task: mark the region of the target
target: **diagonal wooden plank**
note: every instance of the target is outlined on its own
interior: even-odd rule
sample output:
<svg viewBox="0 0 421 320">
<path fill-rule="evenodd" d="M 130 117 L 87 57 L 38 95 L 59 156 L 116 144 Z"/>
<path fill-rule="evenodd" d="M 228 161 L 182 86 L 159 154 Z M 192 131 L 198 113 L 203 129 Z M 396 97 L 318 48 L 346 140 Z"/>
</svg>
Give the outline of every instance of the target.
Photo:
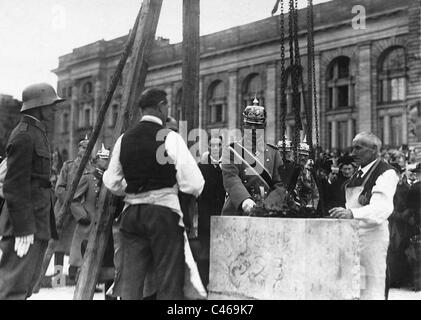
<svg viewBox="0 0 421 320">
<path fill-rule="evenodd" d="M 155 35 L 163 0 L 144 0 L 141 8 L 139 25 L 134 31 L 136 35 L 135 38 L 131 63 L 127 78 L 124 87 L 122 102 L 122 109 L 119 113 L 114 134 L 114 143 L 118 138 L 135 119 L 136 111 L 136 103 L 139 95 L 143 90 L 148 68 L 148 59 L 154 43 Z M 73 300 L 92 300 L 100 271 L 103 257 L 109 236 L 110 236 L 115 208 L 114 204 L 114 198 L 103 185 L 99 197 L 99 207 L 98 220 L 94 222 L 94 226 L 89 238 L 79 277 L 74 294 Z"/>
<path fill-rule="evenodd" d="M 88 161 L 101 129 L 104 121 L 105 115 L 111 102 L 113 95 L 121 77 L 123 69 L 132 51 L 136 33 L 132 32 L 129 37 L 127 44 L 122 54 L 118 65 L 112 78 L 110 86 L 106 94 L 106 98 L 99 111 L 98 118 L 96 122 L 85 153 L 81 160 L 79 167 L 73 180 L 71 186 L 66 194 L 65 199 L 56 223 L 56 225 L 59 239 L 62 232 L 63 224 L 68 215 L 71 201 L 73 198 L 84 169 Z M 42 280 L 47 270 L 54 251 L 54 240 L 52 239 L 48 242 L 48 246 L 44 257 L 40 275 L 34 287 L 34 293 L 39 292 Z M 140 14 L 141 10 L 140 10 L 135 23 L 133 30 L 137 30 L 139 24 Z"/>
</svg>

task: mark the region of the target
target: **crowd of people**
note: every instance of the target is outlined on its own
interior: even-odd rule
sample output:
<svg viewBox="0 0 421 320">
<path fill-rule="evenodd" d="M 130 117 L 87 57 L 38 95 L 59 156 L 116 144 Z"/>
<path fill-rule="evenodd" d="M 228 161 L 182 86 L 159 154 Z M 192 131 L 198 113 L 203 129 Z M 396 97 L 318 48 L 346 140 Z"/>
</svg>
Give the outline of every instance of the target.
<svg viewBox="0 0 421 320">
<path fill-rule="evenodd" d="M 69 280 L 77 281 L 89 236 L 98 217 L 99 194 L 103 185 L 115 195 L 117 203 L 111 237 L 107 247 L 102 267 L 114 270 L 103 278 L 107 299 L 205 299 L 209 278 L 211 222 L 212 215 L 242 215 L 264 217 L 358 219 L 362 277 L 365 286 L 361 288 L 361 299 L 387 299 L 388 288 L 407 286 L 420 290 L 419 272 L 420 246 L 420 199 L 421 164 L 416 162 L 415 152 L 404 146 L 398 150 L 384 148 L 379 138 L 368 132 L 361 132 L 354 137 L 351 149 L 344 152 L 323 152 L 317 149 L 315 159 L 311 159 L 311 149 L 305 140 L 297 144 L 285 138 L 275 144 L 267 143 L 264 132 L 266 125 L 266 111 L 257 101 L 243 110 L 242 138 L 228 143 L 222 134 L 208 136 L 208 150 L 196 161 L 178 131 L 177 121 L 168 116 L 169 107 L 165 91 L 153 88 L 142 93 L 138 103 L 142 116 L 137 124 L 121 135 L 114 145 L 112 155 L 103 145 L 85 168 L 68 212 L 61 212 L 63 202 L 89 141 L 87 136 L 78 143 L 77 158 L 61 163 L 58 151 L 51 153 L 45 124 L 52 121 L 56 104 L 63 101 L 49 84 L 38 84 L 26 88 L 23 93 L 22 119 L 12 133 L 6 148 L 7 171 L 1 182 L 3 203 L 0 218 L 0 299 L 25 299 L 32 295 L 34 285 L 39 275 L 48 240 L 55 238 L 54 259 L 55 271 L 62 274 L 64 255 L 70 255 Z M 66 215 L 61 236 L 57 240 L 56 223 L 60 214 Z"/>
</svg>

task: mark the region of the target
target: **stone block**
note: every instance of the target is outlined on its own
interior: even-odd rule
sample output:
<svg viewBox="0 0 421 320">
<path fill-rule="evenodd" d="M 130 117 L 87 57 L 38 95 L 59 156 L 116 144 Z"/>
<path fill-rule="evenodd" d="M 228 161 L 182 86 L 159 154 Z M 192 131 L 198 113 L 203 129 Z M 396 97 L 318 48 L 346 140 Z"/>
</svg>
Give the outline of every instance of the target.
<svg viewBox="0 0 421 320">
<path fill-rule="evenodd" d="M 265 299 L 269 300 L 300 299 L 359 299 L 360 275 L 358 236 L 358 223 L 353 220 L 265 218 L 235 216 L 211 217 L 210 272 L 209 289 L 209 299 Z"/>
</svg>

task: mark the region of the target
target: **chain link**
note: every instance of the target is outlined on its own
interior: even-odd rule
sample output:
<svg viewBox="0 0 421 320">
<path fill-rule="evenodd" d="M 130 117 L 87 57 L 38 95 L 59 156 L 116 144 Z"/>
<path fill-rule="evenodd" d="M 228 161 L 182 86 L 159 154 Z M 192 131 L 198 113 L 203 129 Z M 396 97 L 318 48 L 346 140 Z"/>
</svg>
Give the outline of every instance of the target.
<svg viewBox="0 0 421 320">
<path fill-rule="evenodd" d="M 285 89 L 286 85 L 285 62 L 285 28 L 284 5 L 284 0 L 281 0 L 280 3 L 281 7 L 280 22 L 280 29 L 281 33 L 280 38 L 281 60 L 280 62 L 281 64 L 281 105 L 282 119 L 281 117 L 282 125 L 282 151 L 283 159 L 285 162 L 286 156 L 286 141 L 285 137 L 286 131 L 286 115 L 287 111 Z"/>
</svg>

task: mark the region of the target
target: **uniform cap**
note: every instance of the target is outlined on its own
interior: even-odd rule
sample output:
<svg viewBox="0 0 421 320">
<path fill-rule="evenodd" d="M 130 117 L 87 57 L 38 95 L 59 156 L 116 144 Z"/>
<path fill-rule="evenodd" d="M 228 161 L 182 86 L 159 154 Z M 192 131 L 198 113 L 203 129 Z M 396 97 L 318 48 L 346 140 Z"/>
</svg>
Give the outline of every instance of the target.
<svg viewBox="0 0 421 320">
<path fill-rule="evenodd" d="M 22 112 L 26 110 L 32 109 L 44 106 L 52 105 L 52 104 L 61 102 L 66 100 L 57 96 L 55 89 L 50 85 L 46 83 L 37 83 L 39 84 L 34 84 L 27 87 L 23 90 L 22 95 L 22 103 L 23 101 L 22 107 L 20 111 Z"/>
</svg>

